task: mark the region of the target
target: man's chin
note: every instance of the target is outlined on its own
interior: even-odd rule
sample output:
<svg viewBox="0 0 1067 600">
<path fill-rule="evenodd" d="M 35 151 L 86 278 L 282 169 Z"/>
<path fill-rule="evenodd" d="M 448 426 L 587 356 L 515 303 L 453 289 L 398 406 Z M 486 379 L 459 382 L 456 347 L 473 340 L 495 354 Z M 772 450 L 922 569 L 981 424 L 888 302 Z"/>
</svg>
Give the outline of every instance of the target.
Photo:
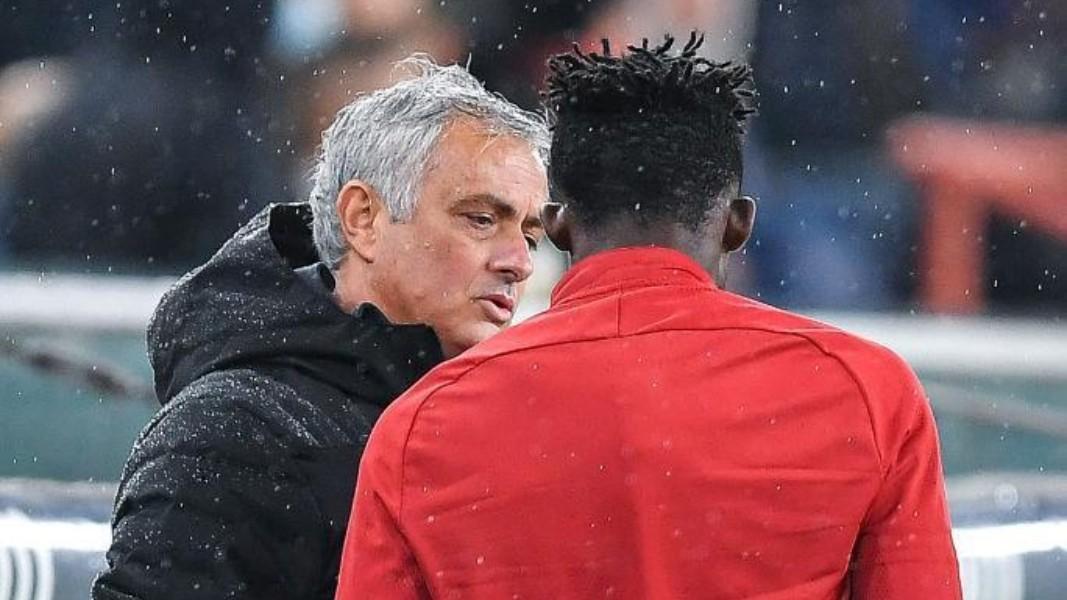
<svg viewBox="0 0 1067 600">
<path fill-rule="evenodd" d="M 466 328 L 463 332 L 452 335 L 441 336 L 442 347 L 446 358 L 452 358 L 489 339 L 510 325 L 509 323 L 502 326 L 489 322 L 483 321 Z"/>
</svg>

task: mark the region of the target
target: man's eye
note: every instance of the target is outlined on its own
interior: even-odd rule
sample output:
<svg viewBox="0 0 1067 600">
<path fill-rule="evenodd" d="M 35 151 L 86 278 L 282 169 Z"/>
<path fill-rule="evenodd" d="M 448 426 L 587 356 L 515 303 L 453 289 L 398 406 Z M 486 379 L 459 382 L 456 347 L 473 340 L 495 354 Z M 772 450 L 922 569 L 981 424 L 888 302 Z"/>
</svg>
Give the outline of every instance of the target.
<svg viewBox="0 0 1067 600">
<path fill-rule="evenodd" d="M 528 246 L 531 251 L 536 251 L 538 248 L 539 241 L 536 237 L 529 235 L 525 236 Z"/>
<path fill-rule="evenodd" d="M 470 223 L 477 228 L 482 229 L 486 229 L 493 226 L 495 221 L 492 216 L 486 213 L 470 213 L 465 215 Z"/>
</svg>

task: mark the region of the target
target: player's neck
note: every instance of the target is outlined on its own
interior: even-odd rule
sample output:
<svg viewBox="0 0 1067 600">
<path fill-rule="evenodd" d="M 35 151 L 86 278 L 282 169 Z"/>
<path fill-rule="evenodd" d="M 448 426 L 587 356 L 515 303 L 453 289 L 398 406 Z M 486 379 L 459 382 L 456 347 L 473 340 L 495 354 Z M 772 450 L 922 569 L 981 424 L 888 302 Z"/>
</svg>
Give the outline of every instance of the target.
<svg viewBox="0 0 1067 600">
<path fill-rule="evenodd" d="M 645 224 L 639 225 L 605 224 L 588 233 L 573 232 L 571 254 L 575 262 L 592 255 L 619 248 L 634 247 L 654 247 L 674 249 L 689 256 L 707 268 L 719 262 L 715 244 L 710 244 L 697 233 L 677 224 Z"/>
</svg>

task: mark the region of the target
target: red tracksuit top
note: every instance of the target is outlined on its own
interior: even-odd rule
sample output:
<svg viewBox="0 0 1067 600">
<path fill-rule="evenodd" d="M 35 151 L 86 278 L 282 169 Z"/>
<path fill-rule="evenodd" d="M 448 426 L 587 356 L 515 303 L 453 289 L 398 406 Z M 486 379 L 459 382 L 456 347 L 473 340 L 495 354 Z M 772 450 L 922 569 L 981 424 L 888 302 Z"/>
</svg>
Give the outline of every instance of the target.
<svg viewBox="0 0 1067 600">
<path fill-rule="evenodd" d="M 945 498 L 937 434 L 928 401 L 911 369 L 889 350 L 826 325 L 717 289 L 708 274 L 689 257 L 669 249 L 627 248 L 597 254 L 576 264 L 555 288 L 550 309 L 436 368 L 386 410 L 372 433 L 362 460 L 336 597 L 342 600 L 411 598 L 472 599 L 623 599 L 738 598 L 778 600 L 859 598 L 923 600 L 958 599 L 961 593 Z"/>
</svg>

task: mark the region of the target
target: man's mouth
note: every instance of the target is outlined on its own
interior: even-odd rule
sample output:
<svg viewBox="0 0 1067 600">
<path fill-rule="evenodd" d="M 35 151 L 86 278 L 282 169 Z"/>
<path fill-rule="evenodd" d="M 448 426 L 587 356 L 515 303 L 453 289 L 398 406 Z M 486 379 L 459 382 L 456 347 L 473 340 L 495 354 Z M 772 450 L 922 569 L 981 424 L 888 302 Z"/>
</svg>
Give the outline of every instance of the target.
<svg viewBox="0 0 1067 600">
<path fill-rule="evenodd" d="M 501 293 L 482 295 L 475 300 L 480 304 L 489 320 L 498 325 L 502 326 L 508 323 L 514 317 L 515 300 L 507 294 Z"/>
</svg>

